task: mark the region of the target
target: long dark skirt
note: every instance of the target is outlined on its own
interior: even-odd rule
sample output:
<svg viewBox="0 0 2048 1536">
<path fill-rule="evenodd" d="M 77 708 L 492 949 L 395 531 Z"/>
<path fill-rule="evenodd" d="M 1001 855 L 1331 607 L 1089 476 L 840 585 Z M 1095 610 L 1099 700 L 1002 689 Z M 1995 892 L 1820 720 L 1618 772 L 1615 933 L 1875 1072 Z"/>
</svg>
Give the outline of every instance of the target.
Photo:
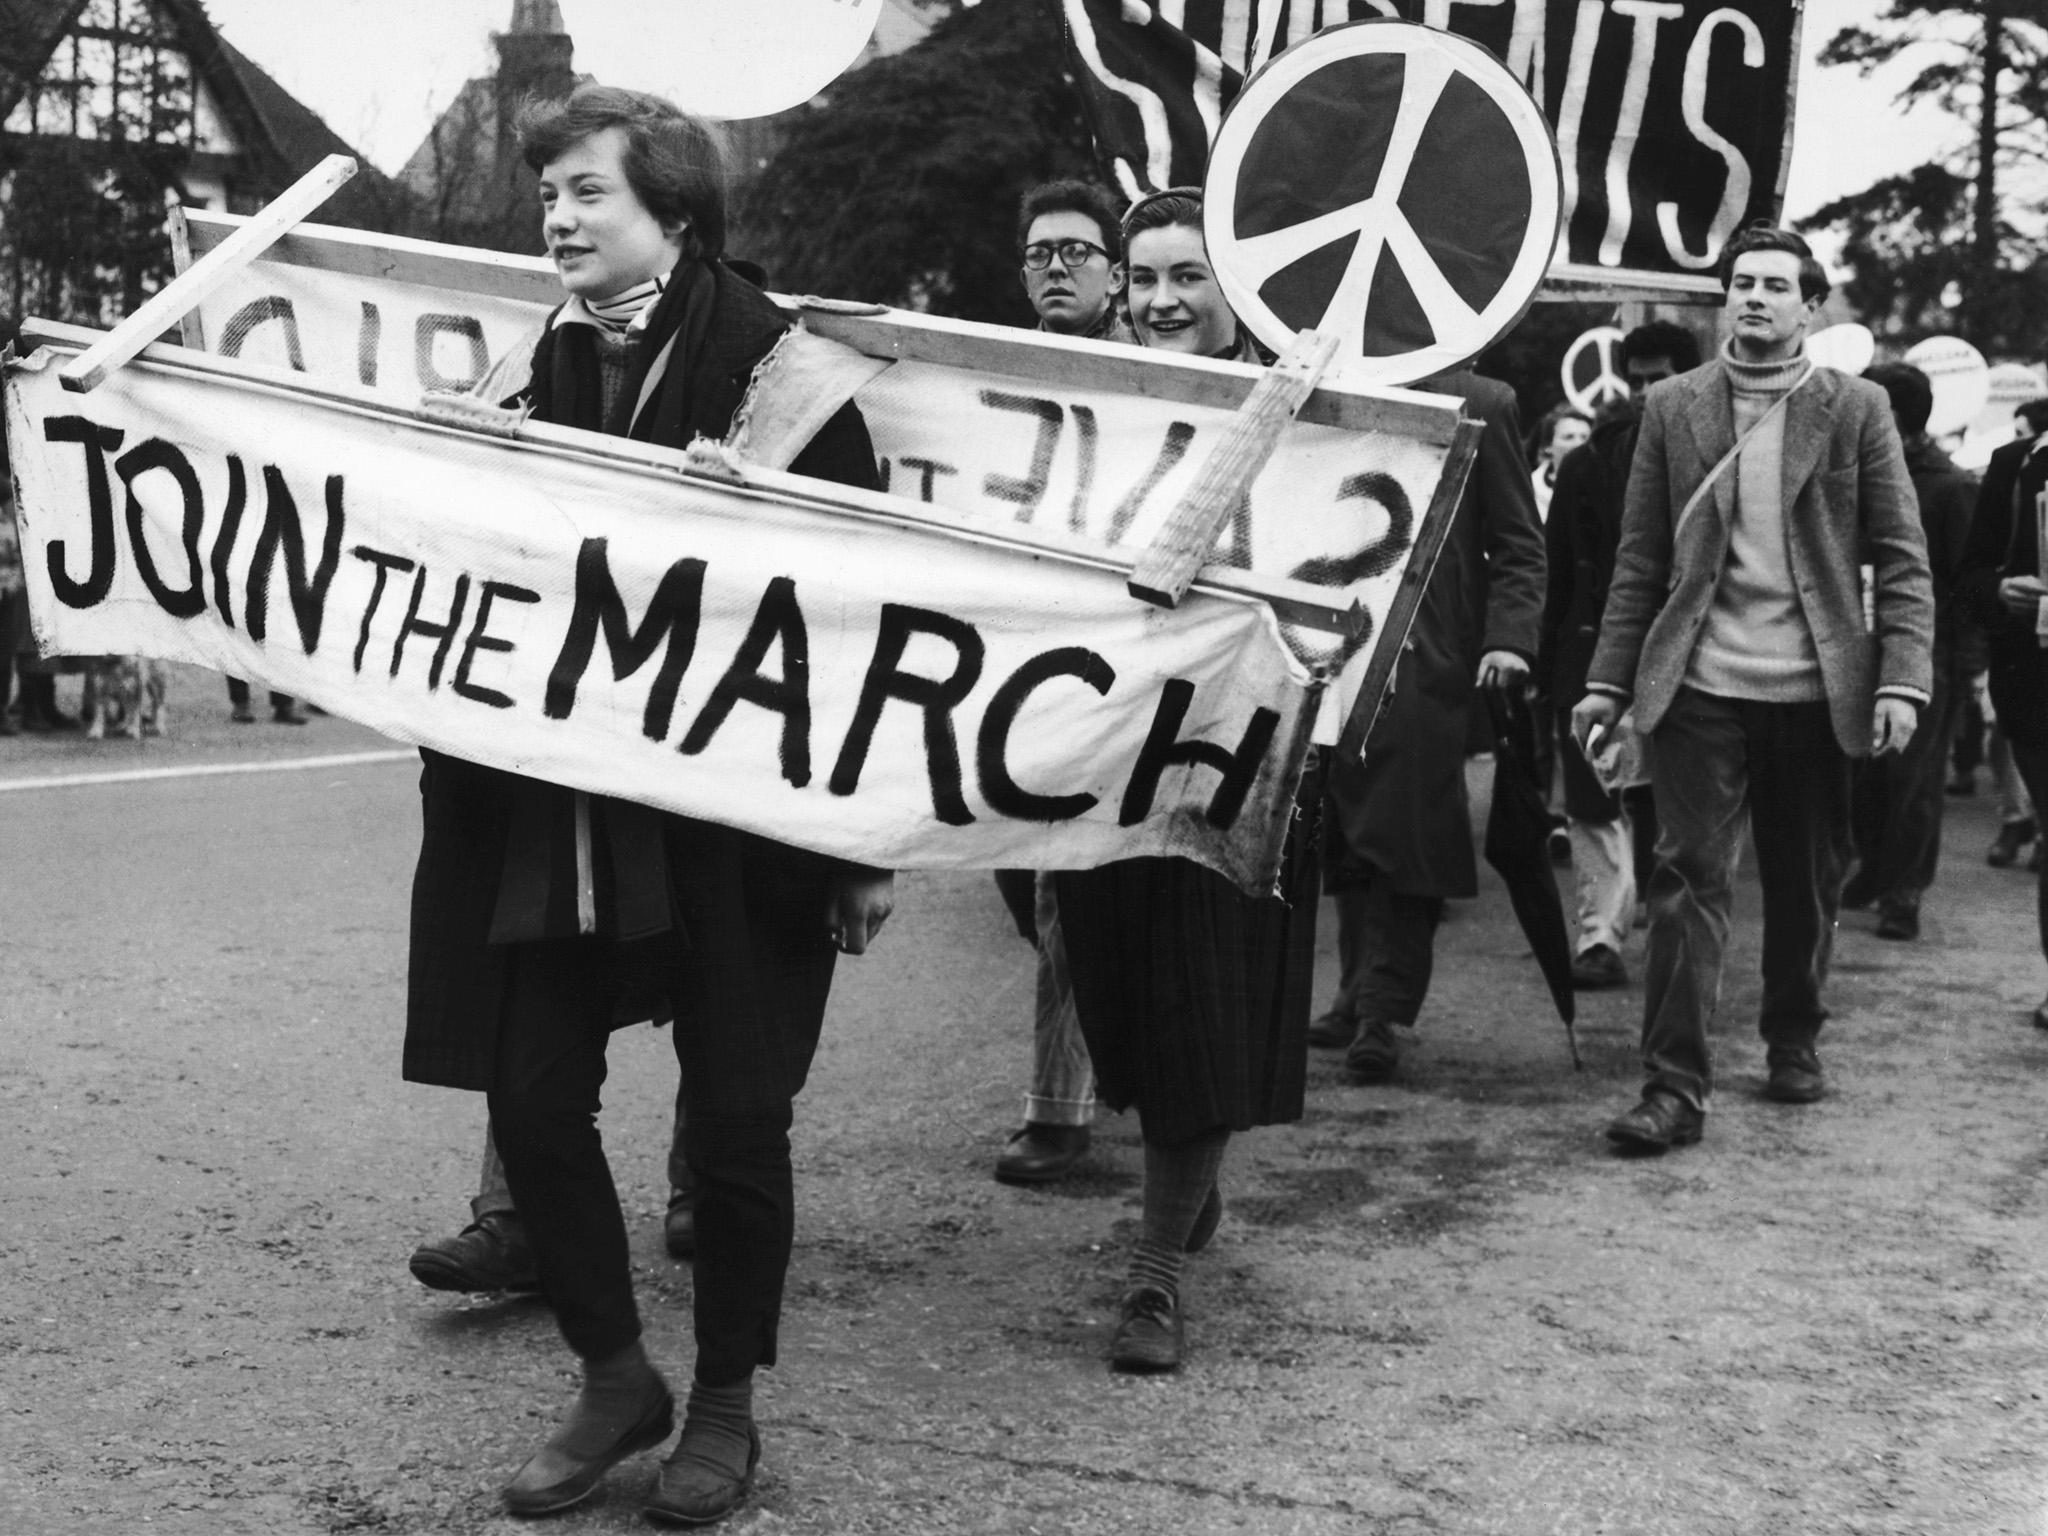
<svg viewBox="0 0 2048 1536">
<path fill-rule="evenodd" d="M 1140 858 L 1057 875 L 1058 900 L 1079 1019 L 1096 1070 L 1098 1099 L 1117 1111 L 1136 1106 L 1144 1139 L 1169 1146 L 1210 1131 L 1292 1122 L 1302 1113 L 1318 892 L 1320 774 L 1305 774 L 1277 897 L 1249 898 L 1214 871 L 1179 858 Z"/>
</svg>

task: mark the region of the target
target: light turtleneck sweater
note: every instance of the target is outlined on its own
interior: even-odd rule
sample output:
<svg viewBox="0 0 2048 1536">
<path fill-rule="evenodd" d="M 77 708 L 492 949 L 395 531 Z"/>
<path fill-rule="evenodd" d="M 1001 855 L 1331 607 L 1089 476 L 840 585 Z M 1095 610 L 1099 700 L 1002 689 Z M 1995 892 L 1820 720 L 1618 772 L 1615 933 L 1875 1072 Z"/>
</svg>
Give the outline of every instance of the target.
<svg viewBox="0 0 2048 1536">
<path fill-rule="evenodd" d="M 1796 590 L 1789 552 L 1783 482 L 1785 410 L 1768 414 L 1772 405 L 1802 380 L 1811 366 L 1803 352 L 1785 360 L 1759 363 L 1742 360 L 1725 344 L 1719 359 L 1729 387 L 1737 437 L 1754 427 L 1735 464 L 1736 498 L 1727 551 L 1716 591 L 1687 669 L 1685 683 L 1703 692 L 1724 697 L 1785 703 L 1820 701 L 1826 697 L 1817 651 Z"/>
<path fill-rule="evenodd" d="M 590 301 L 574 296 L 559 314 L 556 324 L 588 323 L 595 331 L 603 416 L 608 422 L 625 384 L 629 369 L 632 340 L 637 331 L 642 330 L 666 286 L 666 276 L 658 276 L 600 301 Z"/>
</svg>

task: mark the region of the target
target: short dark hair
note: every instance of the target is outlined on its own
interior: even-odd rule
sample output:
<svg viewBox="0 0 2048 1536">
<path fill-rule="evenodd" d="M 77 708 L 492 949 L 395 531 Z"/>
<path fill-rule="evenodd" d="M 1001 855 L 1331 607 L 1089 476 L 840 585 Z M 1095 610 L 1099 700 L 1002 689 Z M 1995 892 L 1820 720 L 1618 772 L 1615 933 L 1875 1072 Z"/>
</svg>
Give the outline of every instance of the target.
<svg viewBox="0 0 2048 1536">
<path fill-rule="evenodd" d="M 1741 255 L 1761 251 L 1784 252 L 1799 257 L 1800 289 L 1803 299 L 1825 301 L 1831 292 L 1831 283 L 1806 240 L 1795 231 L 1758 219 L 1740 230 L 1723 250 L 1717 272 L 1724 293 L 1731 287 L 1735 259 Z"/>
<path fill-rule="evenodd" d="M 1138 233 L 1175 226 L 1191 228 L 1200 233 L 1203 229 L 1203 194 L 1199 187 L 1176 187 L 1149 194 L 1137 200 L 1123 214 L 1122 237 L 1126 247 Z"/>
<path fill-rule="evenodd" d="M 1701 365 L 1701 351 L 1698 339 L 1693 332 L 1671 321 L 1655 320 L 1630 330 L 1623 338 L 1619 350 L 1619 361 L 1624 369 L 1632 362 L 1661 358 L 1668 360 L 1677 372 L 1687 372 Z"/>
<path fill-rule="evenodd" d="M 728 149 L 722 132 L 713 124 L 688 113 L 660 96 L 586 82 L 564 98 L 529 100 L 519 111 L 515 124 L 525 164 L 538 173 L 584 139 L 617 126 L 627 137 L 622 165 L 630 186 L 651 214 L 664 225 L 685 224 L 683 254 L 713 261 L 723 254 L 730 178 Z"/>
<path fill-rule="evenodd" d="M 1096 224 L 1101 235 L 1101 242 L 1112 264 L 1121 260 L 1122 241 L 1117 211 L 1109 193 L 1098 184 L 1075 178 L 1067 178 L 1041 184 L 1028 190 L 1020 201 L 1017 225 L 1017 243 L 1020 250 L 1026 243 L 1030 227 L 1036 219 L 1048 213 L 1073 212 L 1088 218 Z"/>
<path fill-rule="evenodd" d="M 1903 436 L 1912 436 L 1925 431 L 1933 406 L 1931 382 L 1927 374 L 1916 366 L 1903 362 L 1888 362 L 1874 365 L 1864 371 L 1863 378 L 1885 389 Z"/>
<path fill-rule="evenodd" d="M 2048 396 L 2021 403 L 2015 410 L 2014 414 L 2026 420 L 2031 429 L 2037 432 L 2048 431 Z"/>
</svg>

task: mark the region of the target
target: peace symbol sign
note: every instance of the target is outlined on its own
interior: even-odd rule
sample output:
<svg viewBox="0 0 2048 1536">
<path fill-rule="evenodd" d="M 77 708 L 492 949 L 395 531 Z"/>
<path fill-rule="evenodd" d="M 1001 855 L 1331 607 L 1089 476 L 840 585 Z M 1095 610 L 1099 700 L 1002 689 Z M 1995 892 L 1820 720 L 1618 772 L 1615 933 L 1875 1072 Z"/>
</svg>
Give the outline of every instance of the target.
<svg viewBox="0 0 2048 1536">
<path fill-rule="evenodd" d="M 1599 326 L 1582 333 L 1567 350 L 1562 365 L 1563 387 L 1568 400 L 1577 409 L 1590 414 L 1603 405 L 1626 399 L 1631 391 L 1618 366 L 1618 348 L 1625 334 L 1615 326 Z"/>
<path fill-rule="evenodd" d="M 1555 141 L 1540 108 L 1501 63 L 1476 44 L 1431 28 L 1386 19 L 1334 26 L 1285 51 L 1246 82 L 1217 133 L 1205 186 L 1205 235 L 1211 264 L 1235 312 L 1266 345 L 1280 351 L 1303 328 L 1336 333 L 1353 381 L 1388 384 L 1408 383 L 1467 361 L 1512 327 L 1534 297 L 1560 236 L 1561 182 Z"/>
</svg>

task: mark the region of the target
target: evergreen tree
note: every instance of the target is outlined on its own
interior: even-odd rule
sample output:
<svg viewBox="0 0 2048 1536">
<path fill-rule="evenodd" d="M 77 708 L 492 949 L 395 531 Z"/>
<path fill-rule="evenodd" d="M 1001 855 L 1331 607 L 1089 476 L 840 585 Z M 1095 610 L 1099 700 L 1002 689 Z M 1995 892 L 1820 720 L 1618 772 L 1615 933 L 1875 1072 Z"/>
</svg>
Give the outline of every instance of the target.
<svg viewBox="0 0 2048 1536">
<path fill-rule="evenodd" d="M 1837 229 L 1845 236 L 1846 295 L 1876 331 L 1905 340 L 1936 333 L 1958 333 L 1993 355 L 2039 356 L 2048 349 L 2048 267 L 2034 253 L 2048 209 L 2026 195 L 2048 171 L 2048 0 L 1896 0 L 1870 25 L 1846 28 L 1830 39 L 1819 55 L 1822 63 L 1854 67 L 1866 75 L 1912 51 L 1926 60 L 1899 95 L 1902 106 L 1931 102 L 1971 125 L 1971 147 L 1835 200 L 1801 223 L 1804 230 Z"/>
<path fill-rule="evenodd" d="M 870 63 L 792 116 L 779 149 L 753 182 L 740 214 L 746 240 L 740 253 L 764 264 L 778 290 L 867 300 L 983 321 L 1031 323 L 1018 275 L 1014 215 L 1023 190 L 1052 177 L 1098 174 L 1078 95 L 1064 67 L 1057 7 L 1040 0 L 983 0 L 943 18 L 925 39 L 899 55 Z"/>
</svg>

